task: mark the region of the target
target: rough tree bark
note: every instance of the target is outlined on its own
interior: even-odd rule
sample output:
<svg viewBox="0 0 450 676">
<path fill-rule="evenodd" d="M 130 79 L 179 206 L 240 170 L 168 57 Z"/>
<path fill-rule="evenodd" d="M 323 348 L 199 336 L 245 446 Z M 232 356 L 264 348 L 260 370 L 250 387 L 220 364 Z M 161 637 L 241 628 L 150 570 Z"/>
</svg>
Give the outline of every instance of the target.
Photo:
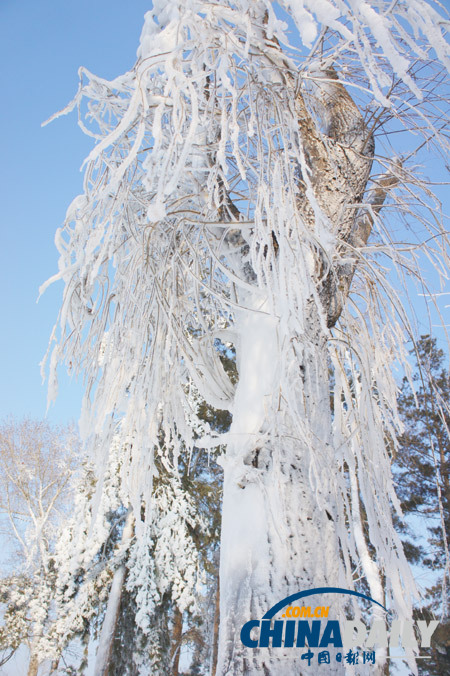
<svg viewBox="0 0 450 676">
<path fill-rule="evenodd" d="M 298 375 L 305 419 L 310 420 L 311 440 L 290 439 L 289 422 L 281 399 L 273 405 L 279 391 L 277 351 L 281 307 L 270 310 L 264 288 L 240 293 L 239 303 L 245 310 L 237 311 L 236 333 L 240 336 L 236 347 L 239 379 L 234 400 L 233 418 L 224 466 L 224 495 L 222 533 L 220 635 L 217 674 L 280 675 L 287 676 L 302 673 L 298 662 L 281 649 L 247 650 L 240 642 L 239 631 L 245 622 L 262 616 L 275 602 L 301 589 L 322 586 L 345 586 L 341 574 L 340 547 L 334 522 L 340 518 L 338 507 L 339 496 L 333 492 L 335 464 L 330 401 L 329 366 L 327 360 L 327 330 L 337 323 L 349 291 L 358 260 L 358 247 L 366 245 L 373 223 L 373 213 L 379 211 L 389 190 L 395 183 L 395 177 L 387 176 L 366 196 L 372 211 L 361 207 L 368 182 L 373 159 L 374 141 L 356 105 L 333 69 L 329 67 L 320 74 L 318 97 L 328 123 L 325 139 L 307 106 L 301 90 L 295 99 L 299 131 L 315 199 L 332 225 L 336 246 L 333 260 L 327 260 L 317 251 L 317 290 L 327 319 L 325 328 L 312 298 L 304 335 L 292 335 L 292 350 L 303 353 Z M 306 194 L 307 182 L 299 175 L 299 207 L 304 220 L 313 229 L 316 215 Z M 309 462 L 311 444 L 320 461 L 324 490 L 311 491 Z M 231 232 L 228 240 L 230 249 L 239 245 L 244 252 L 253 242 Z M 383 597 L 382 587 L 373 574 L 371 592 L 373 597 L 381 602 Z M 250 284 L 254 276 L 244 264 L 234 271 Z M 280 506 L 285 518 L 283 523 L 275 522 L 271 512 L 280 514 Z M 331 665 L 329 673 L 344 673 L 344 665 Z M 285 459 L 288 444 L 296 460 L 294 464 Z M 268 57 L 279 50 L 275 44 L 268 47 Z M 275 262 L 277 245 L 275 240 L 272 255 Z M 286 86 L 291 88 L 295 84 L 287 77 Z M 367 555 L 361 542 L 360 556 Z M 230 207 L 228 211 L 235 217 L 237 211 Z"/>
</svg>

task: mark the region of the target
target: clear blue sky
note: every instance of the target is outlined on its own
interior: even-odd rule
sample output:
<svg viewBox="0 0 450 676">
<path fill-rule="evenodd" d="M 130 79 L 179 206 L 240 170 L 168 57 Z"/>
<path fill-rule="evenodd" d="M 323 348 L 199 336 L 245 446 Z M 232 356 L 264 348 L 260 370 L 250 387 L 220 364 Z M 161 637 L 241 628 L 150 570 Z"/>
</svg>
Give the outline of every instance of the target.
<svg viewBox="0 0 450 676">
<path fill-rule="evenodd" d="M 57 270 L 57 253 L 53 243 L 55 231 L 63 222 L 67 206 L 81 190 L 82 175 L 78 169 L 93 144 L 78 127 L 75 113 L 57 120 L 45 128 L 41 128 L 41 123 L 71 100 L 78 86 L 77 69 L 82 65 L 99 75 L 110 79 L 133 66 L 144 14 L 151 6 L 150 0 L 134 0 L 129 3 L 117 0 L 0 0 L 0 36 L 2 105 L 0 109 L 3 159 L 0 168 L 1 209 L 0 214 L 1 244 L 1 262 L 0 269 L 2 330 L 0 334 L 0 420 L 10 413 L 18 417 L 28 414 L 37 417 L 44 416 L 46 408 L 46 386 L 41 384 L 39 364 L 46 350 L 49 335 L 57 315 L 63 283 L 52 286 L 36 305 L 39 286 Z M 79 417 L 82 387 L 61 374 L 60 396 L 49 412 L 50 419 L 61 422 Z M 422 331 L 428 330 L 425 321 Z"/>
<path fill-rule="evenodd" d="M 43 128 L 41 123 L 71 100 L 78 87 L 78 67 L 82 65 L 108 79 L 133 67 L 144 14 L 151 6 L 150 0 L 90 0 L 0 0 L 1 107 L 2 159 L 0 166 L 0 188 L 1 198 L 0 221 L 1 242 L 0 249 L 1 318 L 0 345 L 0 420 L 8 415 L 42 417 L 46 409 L 46 386 L 41 384 L 39 364 L 46 350 L 48 339 L 57 314 L 63 283 L 52 286 L 36 305 L 39 286 L 57 270 L 57 253 L 54 243 L 54 232 L 63 222 L 68 205 L 81 190 L 82 175 L 78 169 L 93 143 L 77 125 L 76 114 L 64 117 Z M 63 378 L 59 396 L 49 413 L 50 420 L 61 422 L 79 417 L 81 388 Z"/>
</svg>

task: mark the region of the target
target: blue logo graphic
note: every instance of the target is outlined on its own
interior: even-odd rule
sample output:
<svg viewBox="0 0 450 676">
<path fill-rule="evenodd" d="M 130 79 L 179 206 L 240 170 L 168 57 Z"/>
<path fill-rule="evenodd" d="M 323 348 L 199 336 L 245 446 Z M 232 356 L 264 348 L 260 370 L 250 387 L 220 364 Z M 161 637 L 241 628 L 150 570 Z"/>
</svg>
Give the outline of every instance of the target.
<svg viewBox="0 0 450 676">
<path fill-rule="evenodd" d="M 379 606 L 387 612 L 387 609 L 380 603 L 370 597 L 355 591 L 334 587 L 321 587 L 323 588 L 318 588 L 302 591 L 287 597 L 273 606 L 263 617 L 263 619 L 272 619 L 276 613 L 277 613 L 286 606 L 291 604 L 299 599 L 318 594 L 328 594 L 332 593 L 341 594 L 345 594 L 361 598 L 369 601 Z"/>
</svg>

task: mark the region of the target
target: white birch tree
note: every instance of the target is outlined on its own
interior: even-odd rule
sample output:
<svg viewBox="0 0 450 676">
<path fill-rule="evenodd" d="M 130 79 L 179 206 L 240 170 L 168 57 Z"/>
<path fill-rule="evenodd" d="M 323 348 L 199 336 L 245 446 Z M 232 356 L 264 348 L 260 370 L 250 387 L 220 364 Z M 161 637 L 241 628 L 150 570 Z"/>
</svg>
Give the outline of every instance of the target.
<svg viewBox="0 0 450 676">
<path fill-rule="evenodd" d="M 52 279 L 64 279 L 64 296 L 50 360 L 50 392 L 56 391 L 56 365 L 63 360 L 86 378 L 86 395 L 81 420 L 82 431 L 97 468 L 96 505 L 101 503 L 102 479 L 119 420 L 121 435 L 134 443 L 118 470 L 125 507 L 133 513 L 135 546 L 146 550 L 153 525 L 151 501 L 156 461 L 176 476 L 180 456 L 187 459 L 194 446 L 211 449 L 223 443 L 224 486 L 220 573 L 220 630 L 217 674 L 298 674 L 301 667 L 281 650 L 247 651 L 239 641 L 239 630 L 248 619 L 261 617 L 275 602 L 303 588 L 326 586 L 353 588 L 366 583 L 371 597 L 409 618 L 415 589 L 390 513 L 399 507 L 391 477 L 388 447 L 394 448 L 401 426 L 396 407 L 395 363 L 408 364 L 404 341 L 413 328 L 406 309 L 390 282 L 395 277 L 408 288 L 407 276 L 421 280 L 421 248 L 444 279 L 447 272 L 447 241 L 436 198 L 414 167 L 416 155 L 425 144 L 447 152 L 444 101 L 450 57 L 445 10 L 438 4 L 421 0 L 242 0 L 217 2 L 156 0 L 146 16 L 135 68 L 110 82 L 81 69 L 79 92 L 65 113 L 78 106 L 82 126 L 97 142 L 86 161 L 84 193 L 74 200 L 56 240 L 60 255 L 60 270 Z M 233 414 L 229 433 L 194 435 L 195 397 L 200 396 L 210 405 Z M 234 385 L 222 366 L 219 345 L 235 349 L 239 381 Z M 395 241 L 400 215 L 412 230 L 409 244 Z M 329 674 L 345 671 L 338 663 Z M 410 146 L 401 140 L 410 131 Z M 148 584 L 133 573 L 136 584 Z"/>
<path fill-rule="evenodd" d="M 72 499 L 73 476 L 76 470 L 79 441 L 73 426 L 60 427 L 52 426 L 46 421 L 26 419 L 19 421 L 10 418 L 0 424 L 0 515 L 2 519 L 2 537 L 9 550 L 11 561 L 2 572 L 0 579 L 0 601 L 2 605 L 2 620 L 0 628 L 0 648 L 10 657 L 22 643 L 28 647 L 30 654 L 27 676 L 36 676 L 39 666 L 38 646 L 50 623 L 50 606 L 53 593 L 52 585 L 54 581 L 54 549 L 58 528 L 65 519 Z"/>
</svg>

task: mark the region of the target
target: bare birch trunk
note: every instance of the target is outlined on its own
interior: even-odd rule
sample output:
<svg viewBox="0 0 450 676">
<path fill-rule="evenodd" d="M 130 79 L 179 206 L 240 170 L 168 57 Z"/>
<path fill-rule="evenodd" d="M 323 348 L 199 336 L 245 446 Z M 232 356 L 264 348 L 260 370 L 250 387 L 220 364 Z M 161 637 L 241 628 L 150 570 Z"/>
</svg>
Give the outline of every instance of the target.
<svg viewBox="0 0 450 676">
<path fill-rule="evenodd" d="M 126 576 L 126 567 L 123 563 L 115 572 L 108 598 L 108 602 L 102 627 L 96 656 L 95 669 L 96 676 L 107 676 L 110 666 L 113 645 L 119 613 L 123 586 Z M 132 536 L 134 524 L 131 508 L 128 513 L 121 540 L 122 544 L 130 540 Z"/>
<path fill-rule="evenodd" d="M 37 676 L 39 667 L 39 661 L 37 655 L 33 652 L 31 652 L 29 664 L 27 674 L 27 676 Z"/>
</svg>

